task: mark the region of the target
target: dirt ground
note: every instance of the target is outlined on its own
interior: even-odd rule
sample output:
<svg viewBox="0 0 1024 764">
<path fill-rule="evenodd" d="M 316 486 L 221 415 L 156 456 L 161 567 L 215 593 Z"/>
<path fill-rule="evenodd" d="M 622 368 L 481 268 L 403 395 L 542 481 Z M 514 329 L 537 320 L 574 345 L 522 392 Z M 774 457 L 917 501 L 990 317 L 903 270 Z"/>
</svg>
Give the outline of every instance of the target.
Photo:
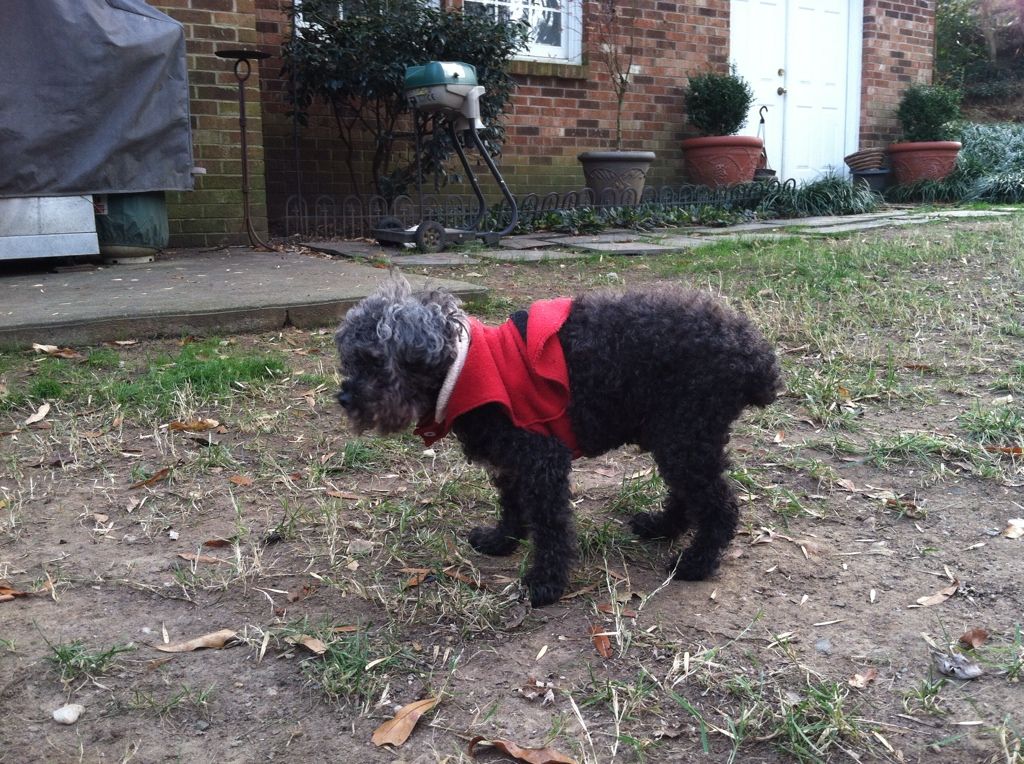
<svg viewBox="0 0 1024 764">
<path fill-rule="evenodd" d="M 724 244 L 678 255 L 527 264 L 489 264 L 423 271 L 483 283 L 492 296 L 476 309 L 493 321 L 533 299 L 595 287 L 674 282 L 711 289 L 750 314 L 779 350 L 788 390 L 770 409 L 746 414 L 733 435 L 731 479 L 743 506 L 740 530 L 715 577 L 699 584 L 668 580 L 669 544 L 640 543 L 628 532 L 627 514 L 657 506 L 662 488 L 648 456 L 630 448 L 576 462 L 573 479 L 581 552 L 570 594 L 553 607 L 529 609 L 517 584 L 528 548 L 508 558 L 483 558 L 465 543 L 466 531 L 495 517 L 495 499 L 482 471 L 465 464 L 452 441 L 427 450 L 411 436 L 357 439 L 347 431 L 331 396 L 337 384 L 330 331 L 138 342 L 69 352 L 0 354 L 0 762 L 461 762 L 473 737 L 547 750 L 522 760 L 600 762 L 786 761 L 1023 762 L 1024 546 L 1010 521 L 1024 516 L 1024 236 L 1019 215 L 997 222 L 960 221 L 845 238 Z M 213 367 L 242 357 L 266 369 L 217 392 L 204 376 L 174 377 L 190 347 Z M 373 732 L 408 703 L 437 698 L 402 746 L 374 746 Z M 163 649 L 224 629 L 234 632 L 223 647 L 164 653 Z M 960 655 L 973 680 L 942 675 L 939 658 Z M 76 723 L 59 725 L 51 714 L 69 702 L 85 707 Z M 494 748 L 476 746 L 480 762 L 517 761 Z"/>
</svg>

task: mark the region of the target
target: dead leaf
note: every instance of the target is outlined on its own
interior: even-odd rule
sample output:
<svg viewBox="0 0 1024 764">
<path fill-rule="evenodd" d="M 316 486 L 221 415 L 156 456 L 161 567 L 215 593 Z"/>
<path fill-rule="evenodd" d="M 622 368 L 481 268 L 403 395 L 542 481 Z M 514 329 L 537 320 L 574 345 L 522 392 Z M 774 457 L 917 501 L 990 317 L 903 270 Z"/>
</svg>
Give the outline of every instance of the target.
<svg viewBox="0 0 1024 764">
<path fill-rule="evenodd" d="M 847 680 L 848 685 L 853 688 L 862 689 L 866 688 L 869 684 L 877 678 L 878 674 L 878 670 L 874 668 L 870 668 L 863 674 L 855 674 Z"/>
<path fill-rule="evenodd" d="M 228 481 L 239 486 L 249 486 L 253 485 L 255 481 L 251 478 L 240 474 L 229 476 Z"/>
<path fill-rule="evenodd" d="M 233 643 L 237 636 L 235 631 L 228 629 L 223 629 L 183 642 L 164 645 L 157 645 L 156 649 L 160 651 L 175 653 L 189 652 L 199 649 L 221 649 Z"/>
<path fill-rule="evenodd" d="M 168 429 L 172 431 L 201 432 L 219 427 L 220 423 L 214 419 L 205 418 L 205 419 L 190 420 L 184 421 L 173 421 L 168 424 Z"/>
<path fill-rule="evenodd" d="M 1018 539 L 1024 536 L 1024 518 L 1013 518 L 1008 521 L 1008 526 L 999 534 L 1002 536 L 1009 539 Z"/>
<path fill-rule="evenodd" d="M 468 754 L 475 758 L 475 748 L 482 744 L 495 748 L 509 756 L 525 764 L 577 764 L 576 760 L 569 757 L 549 747 L 541 748 L 526 748 L 506 740 L 488 740 L 480 735 L 469 741 Z"/>
<path fill-rule="evenodd" d="M 959 637 L 959 643 L 966 648 L 976 649 L 982 646 L 988 640 L 989 634 L 985 629 L 976 627 L 969 630 Z"/>
<path fill-rule="evenodd" d="M 925 596 L 920 598 L 916 601 L 919 606 L 928 607 L 939 604 L 947 600 L 955 594 L 960 586 L 959 581 L 955 580 L 951 585 L 931 595 Z"/>
<path fill-rule="evenodd" d="M 304 634 L 286 638 L 286 641 L 292 644 L 297 644 L 301 645 L 317 655 L 323 655 L 327 650 L 326 644 L 320 639 Z"/>
<path fill-rule="evenodd" d="M 374 550 L 375 547 L 374 542 L 364 539 L 352 539 L 349 543 L 347 549 L 347 554 L 352 555 L 364 555 L 371 554 Z"/>
<path fill-rule="evenodd" d="M 990 453 L 999 453 L 1013 455 L 1020 455 L 1024 454 L 1024 447 L 1018 446 L 999 446 L 985 445 L 984 450 Z"/>
<path fill-rule="evenodd" d="M 443 574 L 466 585 L 479 590 L 486 590 L 487 588 L 484 583 L 462 573 L 458 570 L 456 566 L 451 566 L 442 570 Z"/>
<path fill-rule="evenodd" d="M 326 496 L 350 500 L 358 500 L 364 498 L 356 494 L 350 492 L 330 490 L 326 491 Z"/>
<path fill-rule="evenodd" d="M 613 652 L 609 637 L 605 632 L 604 628 L 598 625 L 590 625 L 590 634 L 595 647 L 598 653 L 604 658 L 612 658 Z"/>
<path fill-rule="evenodd" d="M 85 356 L 70 348 L 44 344 L 33 343 L 32 348 L 34 350 L 52 357 L 58 357 L 68 359 L 81 359 Z"/>
<path fill-rule="evenodd" d="M 17 598 L 22 597 L 29 597 L 33 593 L 17 590 L 10 586 L 5 584 L 0 584 L 0 602 L 12 601 Z"/>
<path fill-rule="evenodd" d="M 439 702 L 439 698 L 428 698 L 408 704 L 399 710 L 393 718 L 380 725 L 374 732 L 371 739 L 376 746 L 388 744 L 395 746 L 401 746 L 409 737 L 422 715 L 436 706 Z"/>
<path fill-rule="evenodd" d="M 170 468 L 165 467 L 159 470 L 147 479 L 141 480 L 131 485 L 129 489 L 134 489 L 151 486 L 168 478 L 171 472 Z"/>
<path fill-rule="evenodd" d="M 965 656 L 957 653 L 948 655 L 933 653 L 933 662 L 937 670 L 944 675 L 966 680 L 977 678 L 983 674 L 983 670 L 978 664 L 971 661 Z"/>
<path fill-rule="evenodd" d="M 410 578 L 404 583 L 403 588 L 413 588 L 422 584 L 428 580 L 432 576 L 432 571 L 427 568 L 401 568 L 399 572 L 412 574 Z"/>
<path fill-rule="evenodd" d="M 229 546 L 233 543 L 233 539 L 215 538 L 204 541 L 202 545 L 208 548 L 221 548 Z"/>
<path fill-rule="evenodd" d="M 615 616 L 616 614 L 615 606 L 611 603 L 601 603 L 597 608 L 600 612 Z M 633 618 L 637 618 L 638 614 L 635 610 L 629 609 L 622 609 L 619 613 L 622 617 Z"/>
<path fill-rule="evenodd" d="M 314 585 L 306 584 L 289 591 L 287 595 L 288 602 L 296 602 L 304 599 L 310 596 L 317 591 L 317 587 Z"/>
<path fill-rule="evenodd" d="M 555 683 L 538 680 L 531 676 L 528 679 L 527 683 L 518 689 L 519 692 L 526 700 L 533 701 L 541 697 L 541 705 L 544 706 L 554 702 L 555 698 L 554 691 L 556 687 Z"/>
<path fill-rule="evenodd" d="M 49 403 L 43 403 L 37 410 L 24 421 L 24 425 L 31 425 L 40 422 L 46 417 L 49 412 L 51 407 Z"/>
<path fill-rule="evenodd" d="M 179 553 L 177 556 L 187 561 L 199 563 L 207 563 L 228 564 L 228 561 L 218 558 L 212 556 L 189 553 Z"/>
</svg>

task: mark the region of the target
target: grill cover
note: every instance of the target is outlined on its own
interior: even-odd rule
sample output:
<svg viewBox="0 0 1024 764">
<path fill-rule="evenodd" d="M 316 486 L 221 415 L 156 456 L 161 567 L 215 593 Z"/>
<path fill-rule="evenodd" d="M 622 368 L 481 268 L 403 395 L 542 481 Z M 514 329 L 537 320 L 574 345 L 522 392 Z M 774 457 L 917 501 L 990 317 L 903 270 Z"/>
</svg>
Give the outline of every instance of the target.
<svg viewBox="0 0 1024 764">
<path fill-rule="evenodd" d="M 2 0 L 0 31 L 0 185 L 0 197 L 50 196 L 192 189 L 192 153 L 184 33 L 181 24 L 139 0 Z"/>
</svg>

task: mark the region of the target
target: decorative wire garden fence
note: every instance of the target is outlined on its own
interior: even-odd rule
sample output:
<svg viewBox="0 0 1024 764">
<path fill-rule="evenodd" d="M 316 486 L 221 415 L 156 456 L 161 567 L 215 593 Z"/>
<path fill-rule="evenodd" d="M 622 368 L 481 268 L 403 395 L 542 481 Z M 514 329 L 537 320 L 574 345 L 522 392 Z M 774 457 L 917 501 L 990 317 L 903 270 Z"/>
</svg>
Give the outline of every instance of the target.
<svg viewBox="0 0 1024 764">
<path fill-rule="evenodd" d="M 390 201 L 381 196 L 347 196 L 319 195 L 312 198 L 296 195 L 287 197 L 283 219 L 285 236 L 352 239 L 370 237 L 373 229 L 386 217 L 397 218 L 407 228 L 426 220 L 434 220 L 449 228 L 470 228 L 478 212 L 477 200 L 471 196 L 439 194 L 424 194 L 421 201 L 407 195 L 399 196 Z M 599 214 L 631 208 L 655 211 L 698 209 L 708 207 L 730 210 L 754 210 L 778 180 L 715 189 L 694 185 L 647 187 L 639 199 L 631 189 L 605 191 L 599 199 L 590 188 L 566 192 L 528 193 L 516 198 L 519 216 L 517 231 L 531 231 L 560 213 L 591 209 Z M 499 202 L 490 207 L 481 225 L 483 230 L 501 230 L 508 224 L 511 210 L 507 202 Z"/>
</svg>

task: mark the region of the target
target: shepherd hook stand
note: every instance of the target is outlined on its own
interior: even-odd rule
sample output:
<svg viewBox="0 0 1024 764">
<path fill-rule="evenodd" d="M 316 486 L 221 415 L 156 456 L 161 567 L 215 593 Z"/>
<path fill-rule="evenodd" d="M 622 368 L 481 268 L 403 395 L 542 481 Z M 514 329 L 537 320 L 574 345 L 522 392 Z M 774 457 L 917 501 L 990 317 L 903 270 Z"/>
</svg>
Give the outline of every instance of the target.
<svg viewBox="0 0 1024 764">
<path fill-rule="evenodd" d="M 216 51 L 216 55 L 221 58 L 234 60 L 234 74 L 238 83 L 239 122 L 241 139 L 242 167 L 242 190 L 244 213 L 244 221 L 247 235 L 251 245 L 273 251 L 273 248 L 263 241 L 254 228 L 251 217 L 249 199 L 248 153 L 247 136 L 247 124 L 245 98 L 245 84 L 251 73 L 250 59 L 259 60 L 270 58 L 268 53 L 250 49 L 229 49 Z"/>
</svg>

